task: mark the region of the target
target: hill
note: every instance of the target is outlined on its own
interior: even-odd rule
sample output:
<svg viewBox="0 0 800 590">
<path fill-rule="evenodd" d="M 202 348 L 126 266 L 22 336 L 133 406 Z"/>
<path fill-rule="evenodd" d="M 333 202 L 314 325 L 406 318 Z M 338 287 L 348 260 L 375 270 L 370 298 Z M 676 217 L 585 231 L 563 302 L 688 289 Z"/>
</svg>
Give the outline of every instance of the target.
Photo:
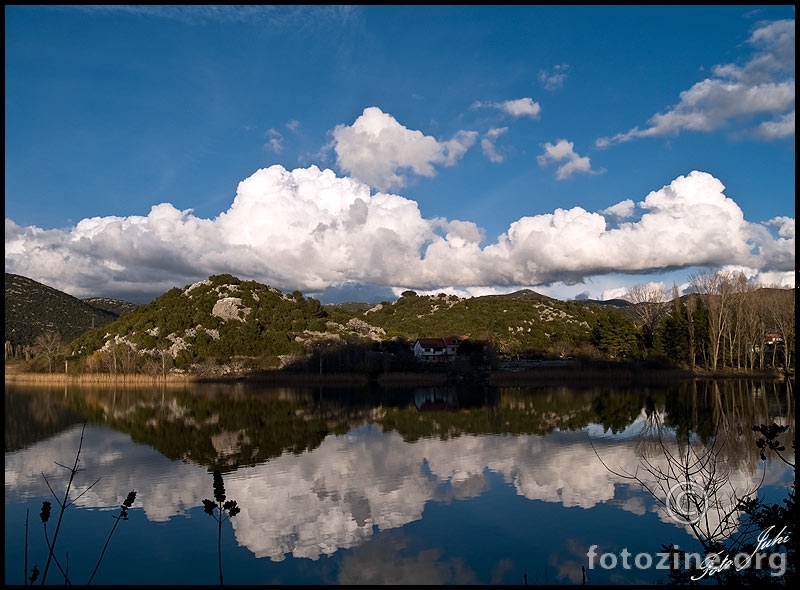
<svg viewBox="0 0 800 590">
<path fill-rule="evenodd" d="M 127 301 L 96 297 L 80 300 L 25 277 L 6 273 L 6 332 L 13 344 L 31 344 L 38 334 L 48 331 L 61 333 L 63 343 L 73 341 L 72 348 L 84 356 L 109 346 L 109 339 L 154 356 L 166 350 L 180 364 L 191 364 L 209 357 L 226 361 L 232 357 L 271 357 L 267 364 L 283 364 L 278 358 L 306 355 L 312 350 L 348 344 L 365 345 L 394 340 L 412 344 L 415 338 L 456 334 L 494 344 L 499 351 L 510 354 L 550 354 L 579 348 L 589 341 L 592 326 L 609 310 L 625 309 L 626 302 L 560 301 L 527 289 L 508 294 L 466 298 L 443 294 L 420 296 L 408 290 L 396 301 L 385 301 L 376 305 L 357 302 L 322 305 L 316 299 L 304 297 L 299 291 L 289 294 L 253 281 L 243 281 L 231 275 L 214 275 L 203 281 L 172 290 L 140 307 Z"/>
<path fill-rule="evenodd" d="M 125 346 L 144 356 L 158 357 L 167 353 L 179 367 L 209 359 L 218 359 L 225 362 L 234 357 L 261 358 L 268 365 L 274 365 L 280 358 L 305 353 L 310 348 L 323 341 L 379 340 L 382 334 L 358 321 L 345 309 L 327 309 L 318 300 L 304 297 L 298 290 L 287 295 L 275 288 L 252 281 L 246 281 L 227 274 L 212 276 L 205 280 L 179 288 L 174 288 L 147 304 L 142 305 L 102 328 L 87 332 L 73 342 L 73 348 L 83 356 L 97 350 Z"/>
<path fill-rule="evenodd" d="M 509 354 L 552 355 L 576 350 L 590 342 L 592 327 L 609 312 L 599 306 L 555 300 L 527 289 L 506 295 L 464 298 L 443 294 L 422 297 L 408 290 L 399 299 L 374 305 L 355 303 L 321 305 L 317 299 L 304 297 L 301 292 L 285 293 L 273 287 L 225 274 L 171 290 L 148 304 L 142 305 L 100 329 L 89 331 L 72 343 L 73 351 L 85 358 L 100 350 L 126 355 L 125 350 L 136 351 L 140 357 L 154 359 L 168 356 L 177 368 L 184 368 L 206 362 L 230 363 L 233 358 L 253 369 L 281 366 L 327 355 L 336 355 L 330 362 L 347 367 L 369 364 L 371 357 L 391 349 L 396 356 L 407 354 L 414 339 L 458 334 L 475 341 L 491 343 L 498 351 Z"/>
<path fill-rule="evenodd" d="M 414 291 L 406 291 L 398 301 L 381 303 L 360 315 L 364 320 L 384 330 L 388 336 L 402 337 L 412 340 L 421 337 L 455 334 L 493 343 L 501 351 L 509 354 L 532 353 L 546 354 L 564 348 L 579 347 L 588 342 L 592 326 L 605 311 L 574 301 L 565 302 L 547 297 L 530 290 L 524 290 L 509 294 L 462 298 L 450 295 L 419 296 Z"/>
<path fill-rule="evenodd" d="M 466 338 L 463 356 L 486 359 L 507 356 L 532 360 L 568 356 L 617 359 L 654 355 L 682 365 L 705 364 L 710 357 L 735 368 L 792 366 L 793 344 L 794 299 L 791 290 L 759 288 L 726 303 L 726 314 L 732 314 L 738 331 L 712 332 L 708 305 L 718 306 L 718 300 L 685 296 L 672 302 L 632 304 L 626 301 L 557 300 L 527 289 L 508 294 L 466 298 L 446 294 L 422 295 L 407 290 L 396 300 L 372 304 L 353 302 L 326 305 L 297 291 L 290 293 L 257 282 L 241 280 L 229 274 L 217 275 L 182 288 L 174 288 L 147 304 L 138 306 L 128 302 L 99 298 L 80 300 L 24 277 L 6 274 L 6 333 L 18 342 L 30 342 L 45 331 L 58 332 L 69 346 L 55 353 L 79 361 L 68 365 L 80 372 L 165 372 L 169 367 L 208 374 L 245 373 L 278 367 L 315 372 L 343 372 L 406 371 L 415 365 L 410 346 L 419 338 L 454 336 Z M 724 338 L 735 343 L 735 349 L 721 347 Z"/>
<path fill-rule="evenodd" d="M 13 346 L 32 345 L 37 336 L 45 332 L 60 333 L 62 341 L 67 342 L 94 328 L 108 324 L 127 312 L 135 308 L 135 304 L 119 300 L 94 298 L 87 300 L 82 300 L 26 277 L 10 273 L 5 273 L 5 340 Z"/>
<path fill-rule="evenodd" d="M 118 317 L 132 311 L 138 307 L 138 305 L 128 301 L 118 299 L 99 297 L 89 297 L 81 300 L 96 308 L 110 312 L 114 314 Z"/>
</svg>

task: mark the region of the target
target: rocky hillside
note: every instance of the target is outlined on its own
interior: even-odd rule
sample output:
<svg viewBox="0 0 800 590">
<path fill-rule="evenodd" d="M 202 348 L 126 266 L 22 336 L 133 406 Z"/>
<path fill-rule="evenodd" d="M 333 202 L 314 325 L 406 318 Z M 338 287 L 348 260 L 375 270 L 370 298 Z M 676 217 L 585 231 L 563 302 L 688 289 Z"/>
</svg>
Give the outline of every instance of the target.
<svg viewBox="0 0 800 590">
<path fill-rule="evenodd" d="M 59 333 L 63 342 L 67 342 L 94 328 L 107 324 L 135 308 L 135 304 L 124 301 L 104 298 L 95 298 L 82 300 L 26 277 L 5 272 L 5 340 L 13 346 L 32 345 L 37 336 L 45 332 Z"/>
<path fill-rule="evenodd" d="M 208 358 L 229 360 L 234 357 L 288 357 L 305 353 L 315 346 L 333 343 L 380 341 L 385 335 L 384 331 L 361 320 L 348 311 L 323 307 L 318 300 L 304 297 L 299 291 L 286 294 L 277 289 L 252 281 L 244 281 L 230 275 L 214 275 L 205 280 L 181 288 L 174 288 L 151 302 L 141 306 L 110 324 L 84 334 L 72 344 L 76 352 L 83 356 L 98 350 L 109 350 L 123 345 L 143 355 L 156 357 L 166 353 L 179 365 L 195 363 Z"/>
<path fill-rule="evenodd" d="M 624 358 L 638 355 L 644 345 L 655 355 L 683 365 L 704 363 L 710 357 L 708 312 L 705 301 L 681 298 L 656 310 L 622 301 L 556 300 L 527 289 L 505 295 L 462 298 L 449 294 L 421 295 L 407 290 L 396 300 L 376 304 L 356 303 L 324 305 L 298 291 L 287 293 L 254 281 L 241 280 L 229 274 L 217 275 L 182 288 L 174 288 L 147 304 L 138 306 L 125 302 L 94 298 L 82 301 L 26 278 L 6 274 L 6 341 L 29 342 L 44 331 L 59 332 L 69 349 L 58 352 L 81 362 L 70 365 L 81 371 L 163 372 L 170 368 L 195 370 L 202 365 L 222 365 L 237 373 L 277 367 L 317 371 L 372 371 L 376 364 L 401 371 L 414 362 L 410 347 L 417 338 L 453 336 L 465 337 L 469 357 L 480 352 L 532 359 L 561 356 Z M 790 289 L 760 289 L 744 294 L 726 311 L 736 317 L 739 331 L 721 335 L 737 342 L 736 357 L 727 348 L 724 360 L 718 350 L 716 358 L 735 366 L 777 366 L 778 360 L 790 367 L 793 351 L 782 343 L 793 343 L 794 295 Z M 691 332 L 699 338 L 692 349 L 687 341 Z M 648 320 L 646 313 L 658 311 L 662 317 Z M 653 322 L 653 327 L 644 332 L 644 320 Z M 686 357 L 693 350 L 695 359 Z"/>
<path fill-rule="evenodd" d="M 449 335 L 453 334 L 493 343 L 501 350 L 508 353 L 537 352 L 551 352 L 561 347 L 572 348 L 588 341 L 590 332 L 599 317 L 607 313 L 605 307 L 573 301 L 566 302 L 550 298 L 530 290 L 523 290 L 511 294 L 464 298 L 443 294 L 431 296 L 420 296 L 409 290 L 395 302 L 384 302 L 360 314 L 361 319 L 386 331 L 387 335 L 402 337 L 412 340 L 421 337 Z"/>
<path fill-rule="evenodd" d="M 592 329 L 607 313 L 631 310 L 601 302 L 559 301 L 527 289 L 507 295 L 461 298 L 445 294 L 422 296 L 407 290 L 399 299 L 374 305 L 357 303 L 322 306 L 318 300 L 304 297 L 301 292 L 285 293 L 273 287 L 227 275 L 214 275 L 205 280 L 171 290 L 147 304 L 137 306 L 125 301 L 101 298 L 78 299 L 24 277 L 6 273 L 6 333 L 20 342 L 30 342 L 43 331 L 59 332 L 77 355 L 87 359 L 100 350 L 116 358 L 116 350 L 135 352 L 139 360 L 167 358 L 178 367 L 194 365 L 210 358 L 225 363 L 237 358 L 260 359 L 257 366 L 282 366 L 290 359 L 331 353 L 350 347 L 349 360 L 400 343 L 407 349 L 416 338 L 458 335 L 475 342 L 490 343 L 502 353 L 548 355 L 575 352 L 590 341 Z"/>
<path fill-rule="evenodd" d="M 344 348 L 377 349 L 391 342 L 410 344 L 417 338 L 453 335 L 466 336 L 473 341 L 492 342 L 501 352 L 550 354 L 576 349 L 589 341 L 592 327 L 607 313 L 603 306 L 555 300 L 529 290 L 502 296 L 489 296 L 464 299 L 449 295 L 419 296 L 412 291 L 405 292 L 398 300 L 374 305 L 321 305 L 317 299 L 304 297 L 299 291 L 289 293 L 252 281 L 241 280 L 231 275 L 216 275 L 197 283 L 174 289 L 97 330 L 88 332 L 72 343 L 76 353 L 84 357 L 98 350 L 110 351 L 120 346 L 152 359 L 166 354 L 179 366 L 191 365 L 210 358 L 223 362 L 239 357 L 271 359 L 272 365 L 285 363 L 285 359 Z"/>
</svg>

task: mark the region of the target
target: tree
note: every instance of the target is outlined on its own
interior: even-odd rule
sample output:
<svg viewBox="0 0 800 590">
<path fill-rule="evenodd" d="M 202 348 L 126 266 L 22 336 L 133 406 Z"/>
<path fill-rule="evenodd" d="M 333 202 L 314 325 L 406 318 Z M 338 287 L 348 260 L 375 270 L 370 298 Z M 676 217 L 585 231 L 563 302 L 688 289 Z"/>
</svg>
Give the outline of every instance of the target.
<svg viewBox="0 0 800 590">
<path fill-rule="evenodd" d="M 766 332 L 762 311 L 763 289 L 751 291 L 748 297 L 743 299 L 739 307 L 741 318 L 740 328 L 741 332 L 740 345 L 744 353 L 746 365 L 752 370 L 756 368 L 763 368 L 763 354 L 764 336 Z"/>
<path fill-rule="evenodd" d="M 708 268 L 689 276 L 693 287 L 703 300 L 708 311 L 709 351 L 709 358 L 711 371 L 716 371 L 720 358 L 721 348 L 725 332 L 728 328 L 731 302 L 734 293 L 733 282 L 733 275 L 728 271 L 716 270 Z"/>
<path fill-rule="evenodd" d="M 639 283 L 631 287 L 625 297 L 629 301 L 633 304 L 633 308 L 639 319 L 643 343 L 645 352 L 653 349 L 655 335 L 660 319 L 663 315 L 666 299 L 665 291 L 660 285 Z"/>
<path fill-rule="evenodd" d="M 62 345 L 60 333 L 47 331 L 36 337 L 34 345 L 34 350 L 35 354 L 44 356 L 47 362 L 49 372 L 53 373 L 53 364 L 61 349 Z"/>
<path fill-rule="evenodd" d="M 793 296 L 786 298 L 780 290 L 769 290 L 767 297 L 767 307 L 770 311 L 769 318 L 782 339 L 782 345 L 784 356 L 784 369 L 788 371 L 791 365 L 792 344 L 795 339 L 795 300 Z"/>
<path fill-rule="evenodd" d="M 668 315 L 663 319 L 661 329 L 661 345 L 666 356 L 674 362 L 691 365 L 693 354 L 689 336 L 690 332 L 688 316 L 686 307 L 682 301 L 677 295 L 677 288 L 675 288 L 672 309 Z"/>
<path fill-rule="evenodd" d="M 599 318 L 592 331 L 592 344 L 601 351 L 612 357 L 625 357 L 633 355 L 637 348 L 637 333 L 633 322 L 618 312 L 611 311 Z"/>
<path fill-rule="evenodd" d="M 744 335 L 746 320 L 746 309 L 747 303 L 751 298 L 751 294 L 754 289 L 748 282 L 745 274 L 741 272 L 733 278 L 733 288 L 731 318 L 726 335 L 726 339 L 728 346 L 728 357 L 729 365 L 738 369 L 742 366 Z"/>
</svg>

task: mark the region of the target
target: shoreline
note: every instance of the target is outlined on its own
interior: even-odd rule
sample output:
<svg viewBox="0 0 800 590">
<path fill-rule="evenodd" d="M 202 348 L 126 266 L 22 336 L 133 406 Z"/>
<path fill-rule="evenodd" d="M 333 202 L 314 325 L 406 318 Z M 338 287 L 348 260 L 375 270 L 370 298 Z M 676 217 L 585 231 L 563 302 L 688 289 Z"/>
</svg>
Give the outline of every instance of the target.
<svg viewBox="0 0 800 590">
<path fill-rule="evenodd" d="M 456 379 L 444 372 L 410 372 L 386 373 L 371 377 L 360 373 L 337 373 L 329 374 L 272 372 L 211 377 L 186 374 L 150 375 L 135 374 L 129 375 L 93 374 L 71 375 L 60 373 L 42 373 L 10 371 L 6 365 L 5 384 L 50 385 L 70 385 L 99 386 L 106 385 L 139 387 L 166 386 L 170 387 L 214 383 L 229 383 L 289 385 L 318 385 L 365 386 L 371 384 L 387 387 L 400 386 L 439 386 L 457 383 L 482 383 L 486 385 L 500 387 L 533 384 L 582 383 L 597 381 L 624 384 L 646 384 L 673 383 L 702 380 L 754 379 L 774 381 L 794 378 L 794 374 L 787 375 L 773 372 L 749 372 L 719 371 L 714 373 L 676 369 L 634 369 L 630 367 L 572 368 L 539 368 L 522 371 L 493 371 L 478 379 L 472 378 Z"/>
</svg>

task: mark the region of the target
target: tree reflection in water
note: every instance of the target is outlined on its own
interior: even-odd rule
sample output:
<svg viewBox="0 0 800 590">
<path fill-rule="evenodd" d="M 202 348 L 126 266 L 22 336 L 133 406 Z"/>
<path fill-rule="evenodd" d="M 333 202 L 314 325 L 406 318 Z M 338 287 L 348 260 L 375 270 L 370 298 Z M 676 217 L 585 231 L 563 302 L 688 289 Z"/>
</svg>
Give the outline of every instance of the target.
<svg viewBox="0 0 800 590">
<path fill-rule="evenodd" d="M 794 484 L 780 504 L 770 504 L 759 498 L 758 493 L 765 480 L 767 455 L 771 452 L 794 470 L 794 463 L 782 454 L 786 449 L 784 439 L 790 437 L 794 449 L 794 424 L 746 425 L 755 418 L 747 410 L 759 396 L 759 389 L 729 388 L 727 400 L 716 381 L 706 383 L 693 383 L 690 398 L 678 393 L 663 415 L 658 413 L 649 399 L 643 410 L 645 416 L 637 445 L 641 462 L 632 470 L 610 467 L 593 444 L 592 449 L 606 469 L 621 479 L 636 483 L 649 493 L 672 519 L 687 528 L 703 548 L 705 561 L 688 559 L 689 553 L 680 551 L 673 543 L 663 545 L 663 551 L 671 555 L 670 580 L 675 583 L 693 583 L 710 575 L 717 575 L 719 583 L 788 583 L 796 578 L 794 525 L 797 521 Z M 726 564 L 725 556 L 752 555 L 763 552 L 764 563 L 769 563 L 767 555 L 784 559 L 780 581 L 770 568 L 756 568 L 753 561 Z M 743 481 L 736 478 L 742 464 L 753 460 L 752 448 L 760 448 L 761 476 L 757 481 Z M 719 570 L 709 565 L 722 564 Z M 706 409 L 696 402 L 703 400 Z"/>
</svg>

